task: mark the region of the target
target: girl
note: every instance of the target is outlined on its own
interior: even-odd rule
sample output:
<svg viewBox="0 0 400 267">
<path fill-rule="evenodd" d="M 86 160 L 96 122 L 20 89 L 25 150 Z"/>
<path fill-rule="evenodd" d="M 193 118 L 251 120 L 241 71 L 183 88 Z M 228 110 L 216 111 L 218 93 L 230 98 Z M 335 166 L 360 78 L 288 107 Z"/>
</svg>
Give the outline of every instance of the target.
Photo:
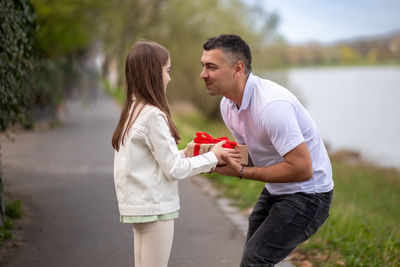
<svg viewBox="0 0 400 267">
<path fill-rule="evenodd" d="M 170 80 L 169 72 L 171 67 L 171 63 L 168 51 L 162 46 L 153 42 L 137 42 L 131 48 L 126 59 L 125 72 L 126 86 L 125 101 L 118 124 L 112 138 L 112 145 L 115 150 L 114 167 L 114 179 L 120 214 L 121 222 L 133 224 L 134 234 L 134 255 L 136 267 L 160 267 L 167 266 L 173 239 L 174 223 L 173 219 L 178 217 L 179 204 L 178 187 L 177 181 L 200 173 L 212 171 L 218 163 L 223 163 L 222 155 L 228 156 L 238 161 L 239 153 L 222 147 L 224 142 L 219 143 L 208 153 L 187 159 L 183 151 L 178 151 L 177 144 L 180 138 L 177 128 L 171 118 L 170 111 L 166 95 L 166 87 Z"/>
</svg>

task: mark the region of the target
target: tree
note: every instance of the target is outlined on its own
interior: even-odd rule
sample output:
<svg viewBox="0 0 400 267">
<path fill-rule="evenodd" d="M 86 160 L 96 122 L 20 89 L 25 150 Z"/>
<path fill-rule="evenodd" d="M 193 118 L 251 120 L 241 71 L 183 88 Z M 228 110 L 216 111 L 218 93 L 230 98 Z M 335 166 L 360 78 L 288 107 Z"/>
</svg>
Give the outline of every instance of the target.
<svg viewBox="0 0 400 267">
<path fill-rule="evenodd" d="M 100 21 L 104 4 L 98 0 L 85 0 L 77 1 L 59 0 L 55 1 L 51 0 L 31 0 L 37 16 L 38 29 L 35 33 L 35 37 L 34 48 L 37 55 L 42 58 L 56 58 L 73 56 L 85 52 L 92 42 L 93 38 L 98 35 L 99 30 L 98 27 Z"/>
<path fill-rule="evenodd" d="M 0 15 L 1 19 L 0 28 L 0 72 L 1 76 L 0 85 L 0 131 L 4 131 L 18 122 L 23 122 L 26 112 L 31 100 L 31 96 L 27 82 L 30 73 L 32 69 L 32 46 L 35 15 L 32 7 L 27 0 L 5 0 L 0 2 Z M 4 223 L 5 218 L 4 209 L 3 188 L 1 166 L 0 167 L 0 224 Z"/>
<path fill-rule="evenodd" d="M 352 64 L 356 63 L 360 60 L 360 56 L 357 51 L 346 45 L 342 45 L 341 47 L 340 45 L 340 56 L 339 61 L 344 64 Z"/>
<path fill-rule="evenodd" d="M 35 105 L 41 107 L 45 106 L 56 113 L 57 108 L 63 100 L 65 95 L 73 93 L 72 91 L 80 93 L 86 89 L 84 87 L 78 88 L 80 81 L 87 79 L 89 71 L 84 64 L 88 54 L 100 32 L 100 23 L 104 16 L 105 4 L 109 1 L 91 0 L 72 1 L 64 0 L 53 1 L 51 0 L 31 0 L 37 16 L 37 23 L 38 27 L 34 37 L 34 51 L 35 55 L 34 68 L 35 72 L 32 76 L 32 90 L 35 95 Z M 52 117 L 56 117 L 55 113 Z"/>
<path fill-rule="evenodd" d="M 124 11 L 120 12 L 114 23 L 111 35 L 114 42 L 107 42 L 110 47 L 115 43 L 119 43 L 118 50 L 118 58 L 121 62 L 120 66 L 122 69 L 125 53 L 134 42 L 142 39 L 153 40 L 162 44 L 169 50 L 172 58 L 172 79 L 167 92 L 169 97 L 172 101 L 182 99 L 193 103 L 206 115 L 210 118 L 215 118 L 219 116 L 219 97 L 209 97 L 199 76 L 201 70 L 200 59 L 203 50 L 202 44 L 209 37 L 223 33 L 235 33 L 242 36 L 252 46 L 253 56 L 256 60 L 262 52 L 258 44 L 264 45 L 266 41 L 266 33 L 276 26 L 276 16 L 270 22 L 267 18 L 270 14 L 266 12 L 261 13 L 256 9 L 247 7 L 240 1 L 235 0 L 223 1 L 219 0 L 185 1 L 174 0 L 164 1 L 147 1 L 149 8 L 140 0 L 123 1 L 137 3 L 129 9 L 124 6 L 124 10 L 129 10 L 129 16 L 125 16 Z M 253 27 L 253 14 L 259 17 L 265 16 L 263 22 L 257 29 Z M 124 26 L 123 30 L 119 30 L 118 23 Z M 145 19 L 147 17 L 157 17 L 153 20 Z M 121 33 L 115 38 L 115 33 Z M 113 24 L 107 23 L 107 27 Z"/>
</svg>

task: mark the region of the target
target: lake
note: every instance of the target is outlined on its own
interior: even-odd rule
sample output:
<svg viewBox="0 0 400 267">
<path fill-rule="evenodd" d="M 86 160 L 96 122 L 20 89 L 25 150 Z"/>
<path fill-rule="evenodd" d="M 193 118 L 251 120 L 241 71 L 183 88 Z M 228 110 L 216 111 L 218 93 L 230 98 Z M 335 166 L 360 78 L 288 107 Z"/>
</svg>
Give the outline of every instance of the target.
<svg viewBox="0 0 400 267">
<path fill-rule="evenodd" d="M 374 66 L 372 67 L 329 67 L 307 68 L 295 68 L 284 71 L 265 72 L 262 76 L 277 82 L 289 88 L 300 100 L 311 114 L 318 126 L 325 143 L 334 151 L 344 149 L 357 151 L 367 160 L 379 165 L 400 168 L 400 66 Z"/>
</svg>

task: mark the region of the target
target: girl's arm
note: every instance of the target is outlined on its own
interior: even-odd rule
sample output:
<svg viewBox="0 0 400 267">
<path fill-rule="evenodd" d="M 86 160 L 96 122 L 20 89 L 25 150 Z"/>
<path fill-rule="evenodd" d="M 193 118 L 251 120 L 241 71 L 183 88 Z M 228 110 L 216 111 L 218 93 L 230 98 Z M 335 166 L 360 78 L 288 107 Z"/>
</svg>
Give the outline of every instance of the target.
<svg viewBox="0 0 400 267">
<path fill-rule="evenodd" d="M 168 178 L 174 180 L 187 178 L 198 174 L 212 171 L 216 166 L 218 161 L 217 158 L 213 152 L 209 152 L 195 157 L 187 158 L 182 158 L 182 152 L 178 150 L 175 140 L 172 136 L 165 116 L 160 112 L 149 117 L 147 125 L 147 133 L 149 140 L 148 146 L 161 169 Z"/>
</svg>

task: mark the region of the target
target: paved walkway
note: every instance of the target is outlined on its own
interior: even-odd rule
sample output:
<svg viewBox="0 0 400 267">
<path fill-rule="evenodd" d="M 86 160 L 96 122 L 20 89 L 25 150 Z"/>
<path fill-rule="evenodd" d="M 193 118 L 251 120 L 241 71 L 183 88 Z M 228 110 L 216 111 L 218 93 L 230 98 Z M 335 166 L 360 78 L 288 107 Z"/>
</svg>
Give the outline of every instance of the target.
<svg viewBox="0 0 400 267">
<path fill-rule="evenodd" d="M 115 266 L 133 266 L 133 258 L 132 231 L 130 226 L 119 223 L 117 207 L 112 175 L 113 151 L 110 144 L 110 138 L 119 114 L 119 108 L 109 97 L 101 96 L 98 101 L 85 107 L 78 101 L 68 103 L 65 122 L 60 126 L 53 129 L 22 133 L 14 137 L 16 142 L 12 143 L 2 137 L 0 141 L 6 188 L 15 197 L 22 200 L 25 214 L 23 226 L 13 241 L 17 247 L 12 249 L 12 253 L 0 262 L 1 266 L 9 267 L 36 266 L 44 267 Z M 206 195 L 192 182 L 188 180 L 180 184 L 182 206 L 180 218 L 176 221 L 174 243 L 169 267 L 238 267 L 244 240 L 243 232 L 225 216 L 212 197 Z"/>
</svg>

